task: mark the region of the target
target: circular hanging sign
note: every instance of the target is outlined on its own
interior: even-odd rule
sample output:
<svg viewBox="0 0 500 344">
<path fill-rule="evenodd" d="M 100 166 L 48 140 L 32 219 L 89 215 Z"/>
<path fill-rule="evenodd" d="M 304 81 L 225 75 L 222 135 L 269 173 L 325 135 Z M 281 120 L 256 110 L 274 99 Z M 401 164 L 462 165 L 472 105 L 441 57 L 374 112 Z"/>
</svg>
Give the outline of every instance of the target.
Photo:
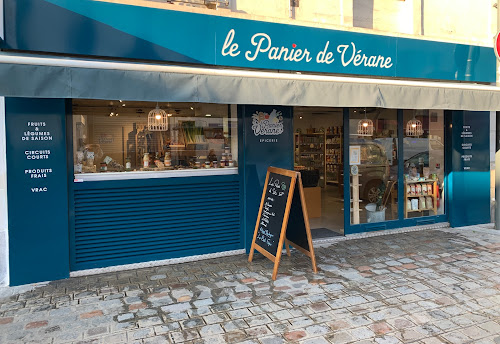
<svg viewBox="0 0 500 344">
<path fill-rule="evenodd" d="M 500 60 L 500 32 L 496 34 L 494 40 L 494 48 L 495 54 L 498 60 Z"/>
<path fill-rule="evenodd" d="M 358 166 L 356 165 L 352 165 L 351 168 L 351 174 L 354 176 L 358 174 Z"/>
</svg>

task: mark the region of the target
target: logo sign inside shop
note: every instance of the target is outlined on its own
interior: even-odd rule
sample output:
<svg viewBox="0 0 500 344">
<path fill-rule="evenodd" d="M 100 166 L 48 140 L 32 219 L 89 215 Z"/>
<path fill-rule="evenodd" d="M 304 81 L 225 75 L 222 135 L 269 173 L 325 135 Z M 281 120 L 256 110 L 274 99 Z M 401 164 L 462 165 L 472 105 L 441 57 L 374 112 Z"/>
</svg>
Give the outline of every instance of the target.
<svg viewBox="0 0 500 344">
<path fill-rule="evenodd" d="M 260 57 L 278 61 L 302 62 L 322 64 L 332 64 L 338 59 L 343 67 L 352 66 L 359 66 L 386 69 L 390 69 L 393 65 L 391 57 L 379 55 L 367 55 L 353 42 L 346 42 L 345 44 L 331 45 L 330 41 L 326 41 L 322 50 L 318 51 L 311 50 L 306 47 L 300 47 L 295 43 L 291 43 L 289 47 L 283 46 L 273 46 L 272 39 L 267 33 L 257 33 L 252 36 L 250 40 L 253 49 L 245 51 L 241 51 L 236 36 L 235 30 L 231 29 L 227 34 L 221 52 L 222 56 L 236 57 L 243 53 L 246 60 L 253 61 Z"/>
<path fill-rule="evenodd" d="M 263 111 L 258 111 L 252 115 L 252 129 L 256 137 L 257 136 L 273 136 L 282 134 L 284 131 L 283 119 L 282 112 L 275 109 L 273 109 L 271 113 L 261 112 Z M 267 140 L 262 142 L 268 142 Z"/>
</svg>

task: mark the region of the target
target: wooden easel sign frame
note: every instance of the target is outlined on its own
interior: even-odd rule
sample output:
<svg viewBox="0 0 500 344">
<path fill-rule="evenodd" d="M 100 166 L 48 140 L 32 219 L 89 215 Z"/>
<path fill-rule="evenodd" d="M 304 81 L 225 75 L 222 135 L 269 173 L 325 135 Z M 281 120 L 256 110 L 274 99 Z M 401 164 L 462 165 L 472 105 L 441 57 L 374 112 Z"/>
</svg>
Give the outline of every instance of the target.
<svg viewBox="0 0 500 344">
<path fill-rule="evenodd" d="M 288 255 L 290 256 L 289 244 L 311 258 L 313 271 L 317 272 L 316 260 L 312 243 L 312 239 L 302 183 L 300 173 L 294 171 L 272 167 L 268 167 L 267 173 L 251 247 L 249 255 L 249 262 L 253 261 L 254 250 L 258 251 L 274 263 L 272 279 L 276 280 L 284 243 Z"/>
</svg>

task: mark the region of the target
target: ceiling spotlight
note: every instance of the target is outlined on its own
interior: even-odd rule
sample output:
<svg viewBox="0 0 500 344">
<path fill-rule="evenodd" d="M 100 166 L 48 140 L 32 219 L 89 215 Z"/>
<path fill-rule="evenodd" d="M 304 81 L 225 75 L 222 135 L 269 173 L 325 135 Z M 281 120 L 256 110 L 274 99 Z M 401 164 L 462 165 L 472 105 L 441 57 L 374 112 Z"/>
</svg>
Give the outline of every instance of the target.
<svg viewBox="0 0 500 344">
<path fill-rule="evenodd" d="M 127 105 L 124 103 L 123 102 L 122 107 L 125 107 Z"/>
<path fill-rule="evenodd" d="M 122 101 L 124 100 L 119 100 L 120 103 L 124 102 Z"/>
<path fill-rule="evenodd" d="M 209 114 L 204 115 L 207 117 L 211 117 L 213 115 Z"/>
<path fill-rule="evenodd" d="M 190 109 L 193 110 L 195 109 L 191 106 Z"/>
<path fill-rule="evenodd" d="M 300 116 L 299 115 L 299 119 L 302 119 L 304 117 Z"/>
<path fill-rule="evenodd" d="M 167 114 L 168 117 L 172 117 L 172 114 L 170 113 Z"/>
</svg>

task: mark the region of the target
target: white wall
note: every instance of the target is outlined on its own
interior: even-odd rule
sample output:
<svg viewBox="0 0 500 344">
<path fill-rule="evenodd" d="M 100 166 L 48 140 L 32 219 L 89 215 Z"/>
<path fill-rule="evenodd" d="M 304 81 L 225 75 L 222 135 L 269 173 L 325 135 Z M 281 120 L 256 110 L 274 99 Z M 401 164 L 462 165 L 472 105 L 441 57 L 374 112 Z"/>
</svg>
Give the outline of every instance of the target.
<svg viewBox="0 0 500 344">
<path fill-rule="evenodd" d="M 446 41 L 469 44 L 492 46 L 493 42 L 492 38 L 496 32 L 496 22 L 497 10 L 494 6 L 498 0 L 470 0 L 466 1 L 448 0 L 299 0 L 299 7 L 290 8 L 290 0 L 229 0 L 229 7 L 220 6 L 216 9 L 209 9 L 199 1 L 197 6 L 192 5 L 181 2 L 168 3 L 157 0 L 112 0 L 115 2 L 193 12 L 273 22 L 285 23 L 350 31 L 372 32 L 383 34 L 411 37 L 420 37 L 431 40 Z"/>
<path fill-rule="evenodd" d="M 6 141 L 5 118 L 5 98 L 0 96 L 0 286 L 8 285 L 8 235 L 7 190 L 6 152 Z"/>
<path fill-rule="evenodd" d="M 490 210 L 491 222 L 495 222 L 495 191 L 495 173 L 496 167 L 495 163 L 496 147 L 496 112 L 492 111 L 490 113 L 490 195 L 491 199 L 490 206 Z"/>
</svg>

